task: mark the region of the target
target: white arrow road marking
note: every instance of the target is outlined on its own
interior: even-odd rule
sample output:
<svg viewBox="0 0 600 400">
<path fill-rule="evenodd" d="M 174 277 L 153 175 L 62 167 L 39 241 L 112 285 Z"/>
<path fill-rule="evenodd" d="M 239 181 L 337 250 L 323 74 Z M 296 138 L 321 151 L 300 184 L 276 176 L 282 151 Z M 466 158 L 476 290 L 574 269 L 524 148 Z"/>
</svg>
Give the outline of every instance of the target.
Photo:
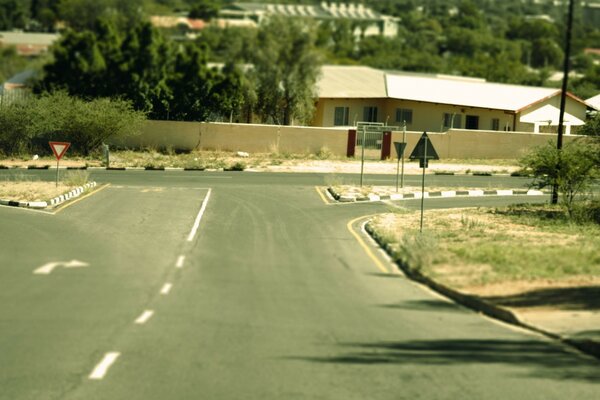
<svg viewBox="0 0 600 400">
<path fill-rule="evenodd" d="M 35 274 L 42 274 L 46 275 L 51 273 L 56 268 L 61 266 L 65 268 L 71 268 L 88 267 L 90 264 L 80 261 L 76 260 L 72 260 L 67 262 L 65 261 L 52 262 L 45 264 L 32 272 Z"/>
<path fill-rule="evenodd" d="M 89 376 L 89 379 L 95 380 L 99 380 L 103 379 L 111 365 L 112 365 L 121 354 L 118 352 L 110 352 L 105 354 L 105 355 L 101 362 L 97 365 Z"/>
</svg>

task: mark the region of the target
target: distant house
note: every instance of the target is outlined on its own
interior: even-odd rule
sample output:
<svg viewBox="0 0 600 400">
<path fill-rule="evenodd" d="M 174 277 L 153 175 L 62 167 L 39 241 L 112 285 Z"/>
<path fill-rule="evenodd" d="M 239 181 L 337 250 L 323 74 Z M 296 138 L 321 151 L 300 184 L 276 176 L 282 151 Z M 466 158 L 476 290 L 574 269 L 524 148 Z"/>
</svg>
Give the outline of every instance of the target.
<svg viewBox="0 0 600 400">
<path fill-rule="evenodd" d="M 171 16 L 150 16 L 150 23 L 156 28 L 163 29 L 176 30 L 182 35 L 186 35 L 191 37 L 195 37 L 195 33 L 200 31 L 207 26 L 207 22 L 200 19 L 193 19 L 185 17 Z"/>
<path fill-rule="evenodd" d="M 596 111 L 600 111 L 600 94 L 597 95 L 585 101 Z"/>
<path fill-rule="evenodd" d="M 378 70 L 367 67 L 339 66 L 324 66 L 318 85 L 318 100 L 313 126 L 354 126 L 359 121 L 383 122 L 393 126 L 402 126 L 405 122 L 408 130 L 442 132 L 453 128 L 459 129 L 495 131 L 546 132 L 556 132 L 559 118 L 560 90 L 547 88 L 491 83 L 481 79 L 441 75 L 432 75 Z M 571 128 L 584 125 L 588 103 L 568 93 L 564 123 L 567 135 L 571 133 Z"/>
<path fill-rule="evenodd" d="M 34 79 L 37 73 L 35 70 L 27 70 L 15 75 L 0 85 L 0 105 L 5 105 L 18 100 L 24 99 L 31 94 L 31 90 L 29 84 L 32 79 Z"/>
<path fill-rule="evenodd" d="M 322 21 L 348 20 L 356 24 L 354 33 L 357 36 L 371 36 L 375 35 L 388 36 L 396 36 L 398 31 L 399 18 L 380 14 L 361 4 L 330 3 L 322 2 L 318 5 L 290 4 L 270 4 L 237 2 L 223 7 L 220 12 L 218 21 L 222 24 L 227 24 L 227 21 L 251 21 L 257 25 L 270 16 L 275 15 L 292 18 L 304 17 Z"/>
<path fill-rule="evenodd" d="M 59 34 L 21 32 L 17 31 L 11 31 L 9 32 L 0 32 L 0 47 L 13 46 L 16 48 L 18 54 L 22 56 L 38 56 L 44 53 L 46 53 L 51 45 L 58 40 Z"/>
</svg>

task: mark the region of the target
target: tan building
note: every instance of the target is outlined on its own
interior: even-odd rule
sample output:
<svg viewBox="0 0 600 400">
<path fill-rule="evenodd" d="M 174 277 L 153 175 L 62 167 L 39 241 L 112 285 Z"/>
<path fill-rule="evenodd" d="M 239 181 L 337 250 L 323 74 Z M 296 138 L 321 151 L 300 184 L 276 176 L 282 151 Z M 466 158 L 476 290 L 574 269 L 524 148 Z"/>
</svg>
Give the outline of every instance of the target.
<svg viewBox="0 0 600 400">
<path fill-rule="evenodd" d="M 355 126 L 357 121 L 381 122 L 394 126 L 402 126 L 406 121 L 407 129 L 413 131 L 444 132 L 452 128 L 491 131 L 512 131 L 542 133 L 557 132 L 560 103 L 560 90 L 555 89 L 492 83 L 480 79 L 441 75 L 432 75 L 396 72 L 387 72 L 367 67 L 324 66 L 318 85 L 319 98 L 313 125 L 326 127 L 337 126 Z M 592 106 L 568 93 L 564 118 L 565 134 L 571 134 L 571 128 L 585 124 L 587 108 Z"/>
</svg>

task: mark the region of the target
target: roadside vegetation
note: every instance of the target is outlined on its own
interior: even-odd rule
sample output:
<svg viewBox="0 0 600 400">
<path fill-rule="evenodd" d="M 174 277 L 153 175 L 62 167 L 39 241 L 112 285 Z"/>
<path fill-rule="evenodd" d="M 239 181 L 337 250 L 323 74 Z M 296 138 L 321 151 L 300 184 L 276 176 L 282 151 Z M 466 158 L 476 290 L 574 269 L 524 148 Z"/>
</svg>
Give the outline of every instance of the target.
<svg viewBox="0 0 600 400">
<path fill-rule="evenodd" d="M 483 209 L 466 209 L 443 211 L 429 211 L 425 213 L 424 233 L 419 233 L 419 213 L 392 213 L 375 217 L 371 224 L 377 235 L 386 244 L 397 262 L 406 268 L 415 270 L 450 286 L 463 289 L 470 289 L 498 283 L 543 281 L 547 284 L 559 284 L 575 280 L 591 282 L 600 275 L 600 201 L 582 204 L 576 222 L 567 216 L 561 208 L 549 206 L 518 205 L 505 208 Z"/>
<path fill-rule="evenodd" d="M 38 179 L 18 172 L 0 176 L 0 199 L 4 200 L 21 201 L 46 201 L 63 194 L 77 187 L 82 186 L 89 182 L 89 173 L 86 171 L 61 171 L 60 179 L 57 186 L 56 181 L 42 181 Z"/>
<path fill-rule="evenodd" d="M 420 213 L 398 212 L 377 216 L 369 223 L 373 233 L 404 269 L 425 275 L 453 287 L 486 294 L 486 287 L 518 282 L 520 287 L 543 284 L 549 286 L 578 284 L 583 285 L 600 283 L 600 206 L 598 180 L 600 176 L 600 136 L 591 137 L 571 142 L 558 151 L 552 142 L 533 150 L 520 161 L 523 169 L 533 177 L 533 186 L 539 189 L 557 187 L 559 204 L 517 205 L 503 208 L 426 211 L 423 233 L 419 231 Z"/>
</svg>

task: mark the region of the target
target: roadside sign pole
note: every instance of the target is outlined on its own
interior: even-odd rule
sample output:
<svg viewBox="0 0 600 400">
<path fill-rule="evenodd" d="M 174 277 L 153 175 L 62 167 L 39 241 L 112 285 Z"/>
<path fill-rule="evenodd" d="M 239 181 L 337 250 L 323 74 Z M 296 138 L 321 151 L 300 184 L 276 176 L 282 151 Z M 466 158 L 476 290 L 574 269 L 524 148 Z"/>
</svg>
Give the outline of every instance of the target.
<svg viewBox="0 0 600 400">
<path fill-rule="evenodd" d="M 365 146 L 366 134 L 366 126 L 363 126 L 362 144 L 361 149 L 361 165 L 360 184 L 361 189 L 363 185 L 364 161 Z"/>
<path fill-rule="evenodd" d="M 56 187 L 58 187 L 59 175 L 59 163 L 60 159 L 57 159 L 56 176 Z"/>
<path fill-rule="evenodd" d="M 404 188 L 404 152 L 402 155 L 402 164 L 401 183 L 401 187 Z M 402 142 L 406 143 L 406 121 L 403 121 L 403 137 Z M 398 192 L 398 186 L 396 191 Z"/>
<path fill-rule="evenodd" d="M 400 162 L 400 158 L 398 158 L 397 165 L 396 182 L 396 192 L 400 191 L 399 190 L 399 174 Z"/>
<path fill-rule="evenodd" d="M 420 233 L 422 233 L 423 229 L 423 224 L 424 202 L 424 196 L 425 176 L 425 172 L 427 164 L 427 136 L 425 136 L 424 156 L 422 160 L 423 173 L 422 176 L 422 185 L 421 206 L 420 228 Z"/>
</svg>

